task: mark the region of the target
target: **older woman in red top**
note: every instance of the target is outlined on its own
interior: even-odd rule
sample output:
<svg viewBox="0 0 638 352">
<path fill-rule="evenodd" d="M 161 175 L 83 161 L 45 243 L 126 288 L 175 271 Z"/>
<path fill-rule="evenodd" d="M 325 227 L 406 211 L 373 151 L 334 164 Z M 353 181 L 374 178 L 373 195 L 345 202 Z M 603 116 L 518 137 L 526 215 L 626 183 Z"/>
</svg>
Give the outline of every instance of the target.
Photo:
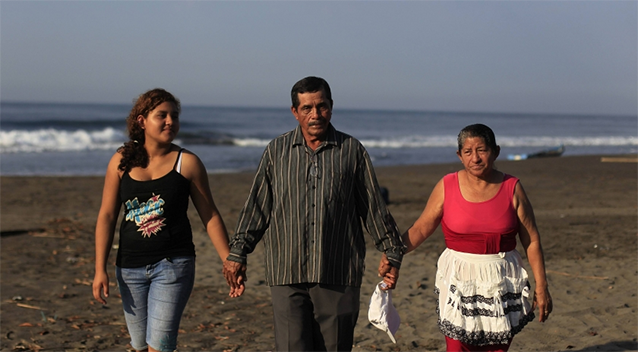
<svg viewBox="0 0 638 352">
<path fill-rule="evenodd" d="M 439 328 L 446 337 L 447 351 L 507 351 L 514 336 L 529 322 L 535 318 L 534 310 L 538 307 L 541 323 L 547 319 L 552 310 L 552 302 L 547 283 L 540 237 L 535 221 L 532 207 L 521 184 L 517 178 L 494 169 L 494 162 L 500 153 L 493 131 L 485 125 L 477 124 L 465 127 L 458 135 L 458 156 L 464 166 L 464 170 L 444 176 L 434 188 L 423 212 L 414 224 L 403 236 L 408 252 L 413 250 L 431 235 L 441 223 L 447 247 L 439 259 L 435 287 L 439 296 L 437 309 Z M 516 247 L 517 233 L 526 252 L 535 280 L 535 290 L 531 299 L 528 276 Z"/>
</svg>

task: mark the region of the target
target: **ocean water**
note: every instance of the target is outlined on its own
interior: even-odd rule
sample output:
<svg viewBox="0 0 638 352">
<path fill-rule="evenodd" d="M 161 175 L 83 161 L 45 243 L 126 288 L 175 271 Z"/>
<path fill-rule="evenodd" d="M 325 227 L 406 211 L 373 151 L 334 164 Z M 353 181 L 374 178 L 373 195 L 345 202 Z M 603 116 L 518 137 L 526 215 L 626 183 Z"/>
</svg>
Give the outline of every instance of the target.
<svg viewBox="0 0 638 352">
<path fill-rule="evenodd" d="M 369 152 L 375 166 L 384 166 L 456 162 L 456 136 L 462 127 L 475 123 L 484 123 L 493 129 L 501 149 L 501 159 L 510 154 L 532 153 L 560 145 L 565 145 L 565 155 L 610 154 L 638 153 L 638 116 L 507 114 L 372 110 L 350 110 L 337 108 L 333 112 L 332 123 L 337 129 L 350 134 L 359 139 Z M 131 106 L 108 104 L 66 104 L 1 102 L 0 107 L 0 175 L 103 175 L 108 161 L 118 147 L 126 140 L 125 121 Z M 297 123 L 288 107 L 276 108 L 250 108 L 183 106 L 180 119 L 181 129 L 175 142 L 197 154 L 211 173 L 255 170 L 265 146 L 273 138 L 296 127 Z"/>
</svg>

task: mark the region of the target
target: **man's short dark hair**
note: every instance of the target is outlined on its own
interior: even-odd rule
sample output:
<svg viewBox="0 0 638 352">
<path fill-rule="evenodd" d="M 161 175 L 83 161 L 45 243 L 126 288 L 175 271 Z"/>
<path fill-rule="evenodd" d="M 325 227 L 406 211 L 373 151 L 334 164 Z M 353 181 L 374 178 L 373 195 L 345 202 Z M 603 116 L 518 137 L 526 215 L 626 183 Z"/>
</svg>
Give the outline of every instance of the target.
<svg viewBox="0 0 638 352">
<path fill-rule="evenodd" d="M 296 83 L 293 87 L 291 91 L 291 95 L 292 105 L 295 109 L 299 106 L 300 102 L 297 94 L 308 93 L 312 93 L 324 90 L 326 97 L 330 102 L 332 108 L 332 104 L 331 91 L 329 85 L 324 79 L 319 77 L 310 76 L 302 79 Z"/>
</svg>

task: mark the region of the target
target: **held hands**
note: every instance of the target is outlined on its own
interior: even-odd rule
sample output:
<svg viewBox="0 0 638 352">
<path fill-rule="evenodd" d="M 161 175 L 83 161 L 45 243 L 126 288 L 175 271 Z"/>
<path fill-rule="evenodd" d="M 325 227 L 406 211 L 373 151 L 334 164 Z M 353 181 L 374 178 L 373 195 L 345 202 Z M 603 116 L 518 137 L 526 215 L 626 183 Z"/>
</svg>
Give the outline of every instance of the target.
<svg viewBox="0 0 638 352">
<path fill-rule="evenodd" d="M 93 282 L 92 289 L 94 298 L 99 302 L 104 305 L 108 302 L 104 299 L 109 297 L 109 278 L 107 273 L 96 273 Z"/>
<path fill-rule="evenodd" d="M 245 281 L 247 281 L 246 270 L 247 269 L 246 265 L 234 261 L 224 260 L 223 263 L 223 274 L 226 279 L 228 284 L 230 288 L 229 296 L 234 298 L 240 296 L 244 293 L 245 289 Z"/>
<path fill-rule="evenodd" d="M 546 321 L 553 309 L 553 305 L 551 296 L 547 287 L 543 289 L 537 287 L 534 293 L 532 310 L 535 310 L 538 306 L 539 310 L 539 321 L 542 322 Z"/>
<path fill-rule="evenodd" d="M 385 253 L 383 253 L 381 259 L 379 266 L 378 272 L 378 276 L 382 278 L 386 286 L 383 290 L 395 289 L 398 281 L 399 275 L 399 269 L 393 266 L 387 257 Z"/>
</svg>

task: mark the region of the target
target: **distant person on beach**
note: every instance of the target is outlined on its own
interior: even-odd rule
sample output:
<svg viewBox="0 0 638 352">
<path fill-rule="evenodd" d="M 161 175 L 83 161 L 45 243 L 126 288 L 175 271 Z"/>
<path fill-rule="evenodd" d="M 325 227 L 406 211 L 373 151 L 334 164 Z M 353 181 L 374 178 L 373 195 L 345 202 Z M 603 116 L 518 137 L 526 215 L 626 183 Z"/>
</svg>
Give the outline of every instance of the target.
<svg viewBox="0 0 638 352">
<path fill-rule="evenodd" d="M 447 247 L 438 260 L 435 289 L 438 294 L 439 327 L 446 339 L 447 351 L 507 351 L 514 337 L 526 324 L 534 319 L 534 309 L 539 308 L 539 321 L 544 322 L 552 311 L 552 301 L 548 288 L 542 247 L 532 207 L 522 186 L 518 179 L 495 169 L 494 163 L 500 152 L 493 131 L 485 125 L 475 124 L 466 127 L 459 132 L 457 154 L 464 166 L 464 170 L 446 175 L 435 185 L 424 210 L 414 224 L 403 236 L 408 252 L 414 250 L 434 232 L 441 223 Z M 520 255 L 516 249 L 518 235 L 525 249 L 535 280 L 534 301 L 530 303 L 530 283 Z"/>
<path fill-rule="evenodd" d="M 262 157 L 249 196 L 239 216 L 236 232 L 231 241 L 231 251 L 224 268 L 227 281 L 245 280 L 247 258 L 260 240 L 264 239 L 266 280 L 271 289 L 275 332 L 275 346 L 277 351 L 348 351 L 352 349 L 354 329 L 359 315 L 360 295 L 366 248 L 361 222 L 363 221 L 377 249 L 383 253 L 379 275 L 383 277 L 388 289 L 395 288 L 404 250 L 400 233 L 382 198 L 370 158 L 358 140 L 335 129 L 331 123 L 333 102 L 329 85 L 323 78 L 307 77 L 294 84 L 291 93 L 291 112 L 299 123 L 297 128 L 270 141 Z"/>
<path fill-rule="evenodd" d="M 109 162 L 105 178 L 101 205 L 96 226 L 96 258 L 93 297 L 101 303 L 106 304 L 105 298 L 109 296 L 109 276 L 107 272 L 107 261 L 113 240 L 118 214 L 123 205 L 124 213 L 120 228 L 119 248 L 116 260 L 116 275 L 132 347 L 138 351 L 175 351 L 180 320 L 193 287 L 195 274 L 195 250 L 187 210 L 190 197 L 222 262 L 229 255 L 229 249 L 226 228 L 213 200 L 205 168 L 196 155 L 172 143 L 179 129 L 180 101 L 164 89 L 154 89 L 140 95 L 126 120 L 130 140 L 120 147 Z M 244 292 L 238 284 L 229 282 L 231 295 L 237 296 Z"/>
</svg>

